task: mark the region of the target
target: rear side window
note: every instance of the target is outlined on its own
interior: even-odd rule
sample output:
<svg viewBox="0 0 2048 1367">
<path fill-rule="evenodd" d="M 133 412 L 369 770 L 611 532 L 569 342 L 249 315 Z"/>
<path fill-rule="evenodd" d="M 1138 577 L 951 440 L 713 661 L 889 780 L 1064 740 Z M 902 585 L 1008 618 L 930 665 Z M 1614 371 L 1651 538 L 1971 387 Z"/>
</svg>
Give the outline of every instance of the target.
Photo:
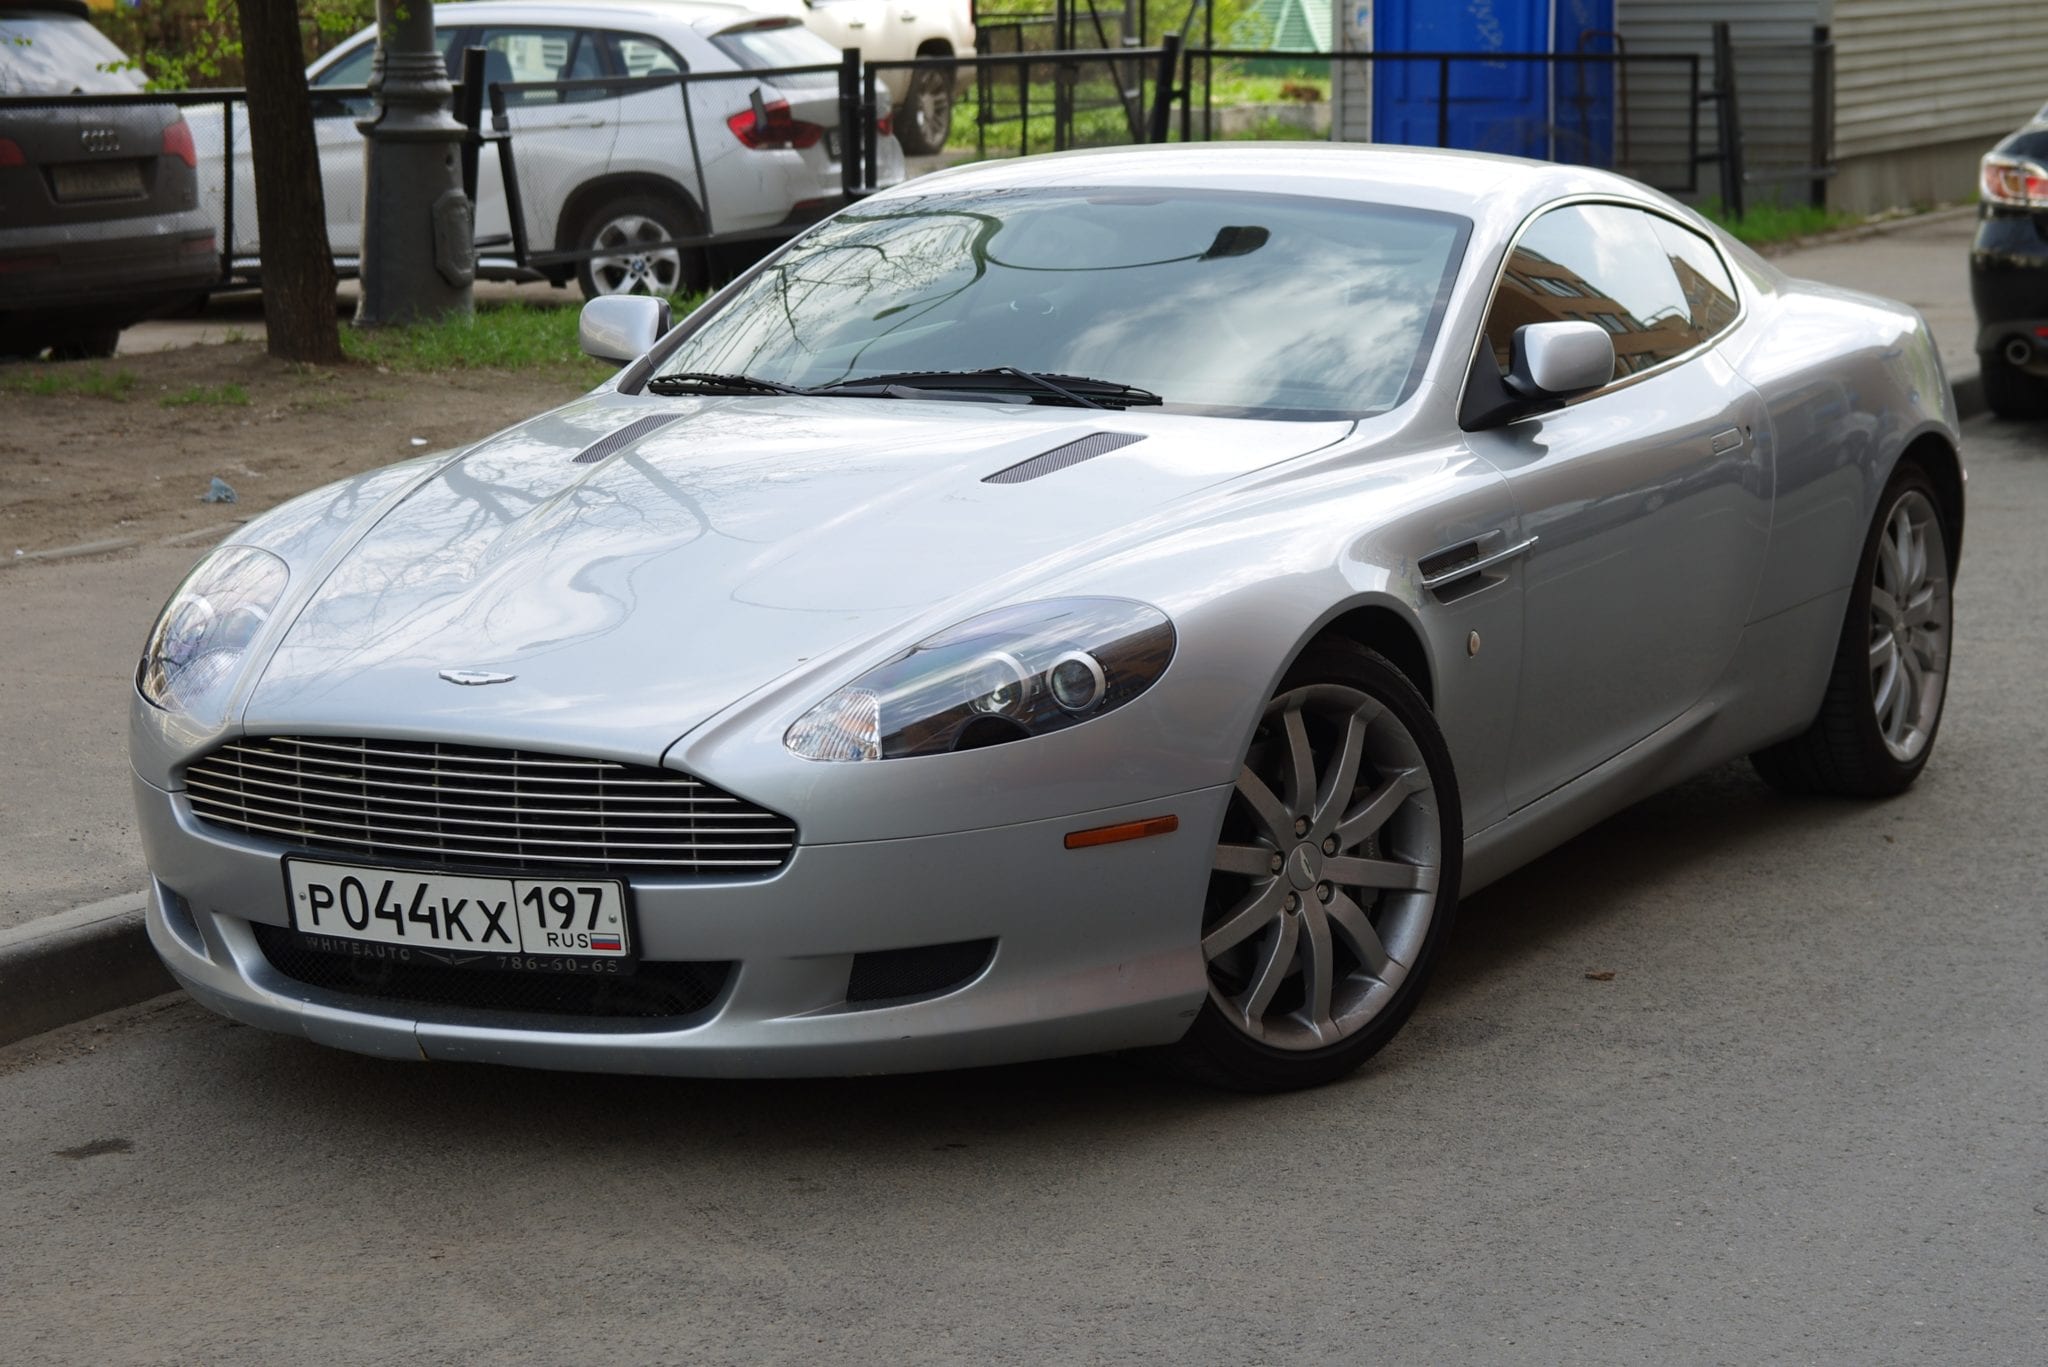
<svg viewBox="0 0 2048 1367">
<path fill-rule="evenodd" d="M 1591 204 L 1566 206 L 1546 213 L 1526 231 L 1510 256 L 1484 330 L 1503 374 L 1508 367 L 1514 331 L 1528 323 L 1586 320 L 1604 328 L 1614 339 L 1617 379 L 1649 369 L 1692 349 L 1699 342 L 1691 308 L 1651 215 L 1620 206 Z"/>
<path fill-rule="evenodd" d="M 1719 254 L 1705 238 L 1671 221 L 1647 215 L 1666 253 L 1686 302 L 1697 342 L 1709 341 L 1732 325 L 1741 308 L 1735 284 Z"/>
<path fill-rule="evenodd" d="M 629 77 L 640 77 L 684 74 L 687 70 L 686 64 L 667 44 L 648 36 L 620 33 L 605 35 L 612 46 L 614 59 L 619 70 Z"/>
<path fill-rule="evenodd" d="M 15 95 L 131 93 L 145 88 L 143 79 L 119 48 L 83 19 L 64 14 L 9 13 L 0 19 L 0 94 Z"/>
<path fill-rule="evenodd" d="M 481 31 L 479 43 L 485 50 L 485 78 L 487 84 L 561 81 L 602 77 L 606 73 L 596 36 L 569 28 L 488 28 Z M 544 90 L 507 93 L 507 106 L 547 105 L 605 98 L 606 91 L 599 89 L 570 92 Z"/>
</svg>

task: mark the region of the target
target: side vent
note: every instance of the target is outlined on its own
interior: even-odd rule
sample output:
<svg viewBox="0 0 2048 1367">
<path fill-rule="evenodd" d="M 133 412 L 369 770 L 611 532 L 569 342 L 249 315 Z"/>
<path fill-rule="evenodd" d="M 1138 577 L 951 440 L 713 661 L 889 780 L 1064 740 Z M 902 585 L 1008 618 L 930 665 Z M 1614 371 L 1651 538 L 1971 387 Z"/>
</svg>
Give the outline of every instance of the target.
<svg viewBox="0 0 2048 1367">
<path fill-rule="evenodd" d="M 1532 549 L 1537 539 L 1532 537 L 1513 545 L 1508 544 L 1506 531 L 1494 530 L 1472 539 L 1439 549 L 1421 557 L 1416 566 L 1423 588 L 1443 603 L 1451 603 L 1504 581 L 1506 563 Z"/>
<path fill-rule="evenodd" d="M 1025 482 L 1060 471 L 1088 460 L 1142 440 L 1143 436 L 1121 433 L 1097 432 L 1045 452 L 985 477 L 982 482 L 996 484 L 1013 484 Z"/>
<path fill-rule="evenodd" d="M 682 417 L 681 413 L 656 413 L 641 417 L 600 438 L 574 457 L 573 464 L 594 464 Z"/>
</svg>

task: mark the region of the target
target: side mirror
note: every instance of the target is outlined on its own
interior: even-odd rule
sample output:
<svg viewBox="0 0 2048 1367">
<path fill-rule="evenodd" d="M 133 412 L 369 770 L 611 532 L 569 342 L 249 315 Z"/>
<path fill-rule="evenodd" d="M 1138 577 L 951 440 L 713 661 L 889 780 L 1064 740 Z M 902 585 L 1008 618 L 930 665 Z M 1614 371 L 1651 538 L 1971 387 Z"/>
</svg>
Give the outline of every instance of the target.
<svg viewBox="0 0 2048 1367">
<path fill-rule="evenodd" d="M 623 295 L 597 298 L 586 302 L 579 317 L 578 337 L 581 350 L 593 358 L 625 364 L 643 356 L 671 326 L 671 310 L 667 299 L 641 295 Z"/>
<path fill-rule="evenodd" d="M 1610 334 L 1596 324 L 1580 321 L 1562 321 L 1524 325 L 1516 330 L 1512 341 L 1510 370 L 1505 382 L 1509 390 L 1523 398 L 1564 400 L 1604 386 L 1614 378 L 1615 354 Z"/>
<path fill-rule="evenodd" d="M 1509 374 L 1501 375 L 1492 346 L 1482 338 L 1474 350 L 1459 416 L 1461 429 L 1469 432 L 1498 427 L 1524 417 L 1561 408 L 1568 399 L 1606 385 L 1613 377 L 1615 358 L 1611 336 L 1600 326 L 1578 320 L 1523 325 L 1512 338 Z"/>
</svg>

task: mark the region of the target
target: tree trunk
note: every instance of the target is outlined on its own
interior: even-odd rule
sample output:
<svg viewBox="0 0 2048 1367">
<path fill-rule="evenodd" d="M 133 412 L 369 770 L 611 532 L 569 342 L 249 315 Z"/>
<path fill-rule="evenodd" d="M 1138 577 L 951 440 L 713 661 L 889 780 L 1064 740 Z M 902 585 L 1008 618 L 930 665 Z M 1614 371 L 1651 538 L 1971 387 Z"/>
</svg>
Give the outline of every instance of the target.
<svg viewBox="0 0 2048 1367">
<path fill-rule="evenodd" d="M 323 191 L 304 67 L 296 0 L 240 0 L 239 9 L 259 231 L 262 245 L 261 280 L 269 353 L 281 359 L 305 362 L 342 361 L 336 303 L 336 279 L 327 238 Z"/>
</svg>

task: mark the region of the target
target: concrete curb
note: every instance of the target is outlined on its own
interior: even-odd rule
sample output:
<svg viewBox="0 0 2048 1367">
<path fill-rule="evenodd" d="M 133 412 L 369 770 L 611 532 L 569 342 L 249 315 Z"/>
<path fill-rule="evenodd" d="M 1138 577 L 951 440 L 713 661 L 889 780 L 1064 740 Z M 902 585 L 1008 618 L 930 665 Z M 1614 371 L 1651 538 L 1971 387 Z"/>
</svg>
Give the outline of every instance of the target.
<svg viewBox="0 0 2048 1367">
<path fill-rule="evenodd" d="M 175 990 L 176 986 L 149 943 L 144 922 L 145 893 L 131 893 L 0 931 L 0 1046 Z"/>
</svg>

